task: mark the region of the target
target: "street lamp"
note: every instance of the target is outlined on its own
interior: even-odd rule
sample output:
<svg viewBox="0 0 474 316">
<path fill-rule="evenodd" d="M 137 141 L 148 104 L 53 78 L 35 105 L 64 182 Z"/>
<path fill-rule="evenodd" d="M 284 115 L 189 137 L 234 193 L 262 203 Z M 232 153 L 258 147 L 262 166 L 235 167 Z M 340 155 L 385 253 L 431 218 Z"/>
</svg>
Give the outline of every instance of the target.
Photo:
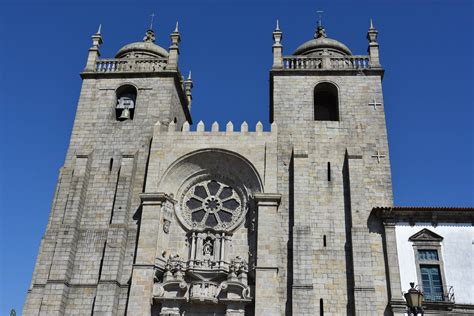
<svg viewBox="0 0 474 316">
<path fill-rule="evenodd" d="M 408 308 L 408 315 L 412 315 L 417 316 L 419 312 L 422 316 L 424 314 L 422 306 L 423 300 L 423 293 L 415 288 L 413 282 L 410 283 L 411 288 L 404 295 Z"/>
</svg>

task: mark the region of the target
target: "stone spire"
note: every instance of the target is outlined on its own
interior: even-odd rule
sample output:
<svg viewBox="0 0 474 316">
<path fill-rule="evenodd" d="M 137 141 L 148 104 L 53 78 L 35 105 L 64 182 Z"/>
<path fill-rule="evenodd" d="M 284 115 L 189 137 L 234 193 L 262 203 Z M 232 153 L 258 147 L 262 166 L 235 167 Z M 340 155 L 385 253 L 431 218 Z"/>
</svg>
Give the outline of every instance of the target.
<svg viewBox="0 0 474 316">
<path fill-rule="evenodd" d="M 282 37 L 282 33 L 280 29 L 279 22 L 279 20 L 277 20 L 275 29 L 273 33 L 273 38 L 274 42 L 272 46 L 273 56 L 273 64 L 272 68 L 281 68 L 283 67 L 283 63 L 282 54 L 283 46 L 281 43 Z"/>
<path fill-rule="evenodd" d="M 92 47 L 90 48 L 95 48 L 99 49 L 100 46 L 103 42 L 101 32 L 102 25 L 100 24 L 97 31 L 93 36 L 92 34 Z"/>
<path fill-rule="evenodd" d="M 171 42 L 172 42 L 170 47 L 169 48 L 169 54 L 168 67 L 166 68 L 174 70 L 178 69 L 179 48 L 178 44 L 180 43 L 181 39 L 178 22 L 176 22 L 176 25 L 174 31 L 170 34 Z"/>
<path fill-rule="evenodd" d="M 188 102 L 188 109 L 191 110 L 192 98 L 192 92 L 193 84 L 191 72 L 190 70 L 187 78 L 184 82 L 184 86 L 185 92 Z"/>
<path fill-rule="evenodd" d="M 90 49 L 89 48 L 89 52 L 85 69 L 85 71 L 91 71 L 95 70 L 96 61 L 100 56 L 100 46 L 103 42 L 102 36 L 101 33 L 101 24 L 100 24 L 96 33 L 92 35 L 92 45 Z"/>
<path fill-rule="evenodd" d="M 374 27 L 372 19 L 370 19 L 370 24 L 369 29 L 367 33 L 367 38 L 369 42 L 368 51 L 368 53 L 370 57 L 370 66 L 373 67 L 381 67 L 379 59 L 379 45 L 377 41 L 377 38 L 378 32 Z"/>
<path fill-rule="evenodd" d="M 377 39 L 378 31 L 374 28 L 373 23 L 372 17 L 370 20 L 370 26 L 367 34 L 367 38 L 369 41 L 369 43 L 377 43 Z"/>
</svg>

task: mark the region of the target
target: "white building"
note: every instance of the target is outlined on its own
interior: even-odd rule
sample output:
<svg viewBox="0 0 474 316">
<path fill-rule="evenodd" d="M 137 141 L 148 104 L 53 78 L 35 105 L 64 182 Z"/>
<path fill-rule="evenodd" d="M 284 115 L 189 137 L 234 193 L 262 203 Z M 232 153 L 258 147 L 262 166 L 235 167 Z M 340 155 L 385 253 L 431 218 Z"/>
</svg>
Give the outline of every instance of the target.
<svg viewBox="0 0 474 316">
<path fill-rule="evenodd" d="M 402 294 L 410 288 L 409 284 L 413 282 L 424 295 L 424 309 L 426 314 L 451 315 L 459 315 L 474 314 L 474 212 L 473 208 L 425 207 L 388 207 L 374 209 L 374 214 L 383 219 L 386 237 L 387 264 L 389 268 L 392 295 L 391 306 L 403 314 L 406 307 L 397 305 L 404 305 Z"/>
</svg>

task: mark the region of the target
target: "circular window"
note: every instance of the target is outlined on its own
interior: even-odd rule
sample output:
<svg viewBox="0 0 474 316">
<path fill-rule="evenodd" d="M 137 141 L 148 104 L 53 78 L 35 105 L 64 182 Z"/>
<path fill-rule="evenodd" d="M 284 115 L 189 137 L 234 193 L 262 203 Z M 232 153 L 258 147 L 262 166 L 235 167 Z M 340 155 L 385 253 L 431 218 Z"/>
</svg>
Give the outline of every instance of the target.
<svg viewBox="0 0 474 316">
<path fill-rule="evenodd" d="M 199 183 L 190 188 L 184 196 L 182 208 L 185 221 L 191 226 L 198 229 L 211 228 L 218 230 L 223 229 L 227 229 L 237 223 L 241 217 L 242 213 L 242 203 L 239 196 L 232 187 L 214 180 L 210 180 Z"/>
</svg>

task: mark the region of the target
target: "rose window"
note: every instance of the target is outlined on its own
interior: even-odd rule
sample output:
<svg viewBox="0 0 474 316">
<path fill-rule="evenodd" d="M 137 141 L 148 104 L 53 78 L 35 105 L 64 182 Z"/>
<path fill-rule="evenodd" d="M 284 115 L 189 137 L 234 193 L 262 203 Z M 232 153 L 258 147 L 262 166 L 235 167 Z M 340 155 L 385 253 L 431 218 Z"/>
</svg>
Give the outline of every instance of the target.
<svg viewBox="0 0 474 316">
<path fill-rule="evenodd" d="M 199 183 L 191 188 L 186 194 L 184 199 L 185 221 L 193 227 L 198 228 L 205 228 L 224 229 L 234 225 L 238 220 L 242 214 L 240 198 L 233 188 L 217 181 L 212 180 Z"/>
</svg>

